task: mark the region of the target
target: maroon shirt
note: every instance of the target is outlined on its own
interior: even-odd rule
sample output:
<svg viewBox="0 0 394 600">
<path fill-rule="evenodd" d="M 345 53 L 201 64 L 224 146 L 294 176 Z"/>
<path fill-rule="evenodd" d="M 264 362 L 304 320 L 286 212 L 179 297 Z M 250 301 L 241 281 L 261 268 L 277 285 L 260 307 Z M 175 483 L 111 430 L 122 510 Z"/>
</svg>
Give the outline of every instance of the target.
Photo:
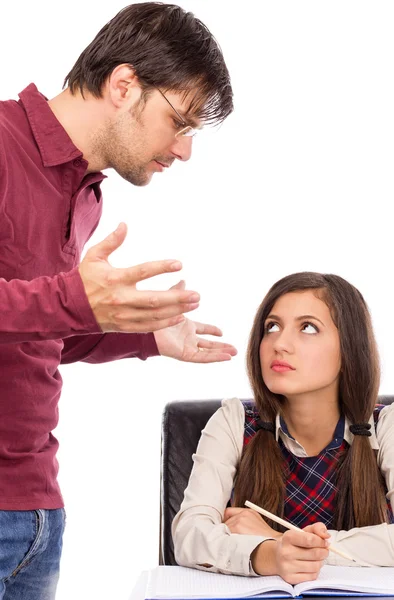
<svg viewBox="0 0 394 600">
<path fill-rule="evenodd" d="M 60 508 L 63 502 L 56 478 L 58 470 L 56 455 L 58 443 L 51 432 L 58 423 L 58 404 L 62 383 L 58 365 L 80 360 L 95 363 L 130 357 L 146 358 L 158 354 L 153 334 L 103 334 L 89 305 L 77 267 L 83 247 L 98 225 L 102 209 L 101 182 L 105 176 L 101 173 L 85 174 L 88 164 L 52 112 L 44 96 L 31 83 L 19 96 L 21 100 L 0 102 L 0 417 L 0 510 L 24 510 Z"/>
</svg>

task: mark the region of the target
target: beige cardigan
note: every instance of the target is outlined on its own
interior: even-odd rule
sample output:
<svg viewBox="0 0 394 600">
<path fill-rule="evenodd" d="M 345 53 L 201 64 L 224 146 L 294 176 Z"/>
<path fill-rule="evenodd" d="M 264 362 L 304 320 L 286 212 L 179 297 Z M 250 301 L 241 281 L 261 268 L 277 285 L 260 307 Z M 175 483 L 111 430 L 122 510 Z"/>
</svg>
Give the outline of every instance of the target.
<svg viewBox="0 0 394 600">
<path fill-rule="evenodd" d="M 222 401 L 222 406 L 211 418 L 204 429 L 196 452 L 193 456 L 194 465 L 180 510 L 173 521 L 172 530 L 177 564 L 209 571 L 248 576 L 255 575 L 250 562 L 251 553 L 262 542 L 270 538 L 258 535 L 232 534 L 222 520 L 225 508 L 230 497 L 243 446 L 245 413 L 241 401 L 235 398 Z M 331 535 L 330 542 L 338 549 L 374 566 L 394 566 L 394 525 L 381 524 L 347 531 L 329 531 Z M 388 489 L 387 496 L 394 508 L 394 404 L 381 409 L 376 434 L 373 426 L 370 441 L 373 448 L 378 450 L 377 460 Z M 281 429 L 279 415 L 276 421 L 276 439 L 280 436 L 287 448 L 296 456 L 306 456 L 304 448 Z M 348 561 L 331 552 L 325 563 L 333 565 L 351 565 Z M 349 430 L 349 423 L 345 421 L 344 438 L 351 444 L 354 437 Z M 212 568 L 202 567 L 205 563 Z"/>
</svg>

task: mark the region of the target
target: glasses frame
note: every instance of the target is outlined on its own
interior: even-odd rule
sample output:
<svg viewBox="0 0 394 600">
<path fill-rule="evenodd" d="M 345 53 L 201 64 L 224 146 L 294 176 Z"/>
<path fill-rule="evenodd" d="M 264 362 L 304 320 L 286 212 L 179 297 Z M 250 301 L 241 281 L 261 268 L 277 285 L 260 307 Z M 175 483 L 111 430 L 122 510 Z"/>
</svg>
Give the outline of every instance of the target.
<svg viewBox="0 0 394 600">
<path fill-rule="evenodd" d="M 172 109 L 175 112 L 181 123 L 185 127 L 179 131 L 175 133 L 175 137 L 194 137 L 197 133 L 198 130 L 187 124 L 183 118 L 168 99 L 162 91 L 158 88 L 156 88 Z"/>
</svg>

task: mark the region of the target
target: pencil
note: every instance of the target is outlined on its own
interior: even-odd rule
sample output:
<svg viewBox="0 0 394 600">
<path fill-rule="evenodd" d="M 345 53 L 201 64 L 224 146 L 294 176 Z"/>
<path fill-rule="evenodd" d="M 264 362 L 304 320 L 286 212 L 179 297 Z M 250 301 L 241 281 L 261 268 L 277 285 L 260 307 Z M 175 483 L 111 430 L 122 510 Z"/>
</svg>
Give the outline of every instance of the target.
<svg viewBox="0 0 394 600">
<path fill-rule="evenodd" d="M 263 515 L 271 519 L 286 528 L 297 531 L 302 531 L 302 529 L 292 524 L 262 508 L 249 501 L 245 501 L 245 505 L 250 508 Z M 339 550 L 332 546 L 327 549 L 332 552 L 350 561 L 360 564 L 365 564 L 360 561 L 358 561 L 345 553 Z"/>
</svg>

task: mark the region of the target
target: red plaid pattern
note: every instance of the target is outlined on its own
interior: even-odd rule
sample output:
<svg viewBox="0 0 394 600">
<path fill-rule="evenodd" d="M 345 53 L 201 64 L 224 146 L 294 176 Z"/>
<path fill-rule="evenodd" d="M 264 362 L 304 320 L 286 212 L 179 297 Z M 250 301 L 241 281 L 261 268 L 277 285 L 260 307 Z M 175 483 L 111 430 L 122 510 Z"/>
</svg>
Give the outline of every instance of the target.
<svg viewBox="0 0 394 600">
<path fill-rule="evenodd" d="M 284 459 L 284 469 L 287 474 L 284 518 L 300 528 L 305 527 L 318 521 L 323 522 L 328 528 L 332 527 L 337 489 L 336 484 L 336 469 L 339 459 L 349 446 L 344 437 L 344 420 L 342 416 L 337 425 L 332 442 L 317 456 L 311 457 L 298 457 L 291 453 L 280 438 L 279 443 Z M 244 444 L 247 445 L 256 432 L 256 424 L 259 417 L 256 407 L 252 402 L 243 402 L 245 413 Z M 377 405 L 374 411 L 375 429 L 377 424 L 380 411 L 384 405 Z M 394 523 L 394 517 L 389 501 L 388 510 L 390 522 Z M 281 418 L 281 426 L 284 432 L 291 437 L 283 420 Z"/>
</svg>

